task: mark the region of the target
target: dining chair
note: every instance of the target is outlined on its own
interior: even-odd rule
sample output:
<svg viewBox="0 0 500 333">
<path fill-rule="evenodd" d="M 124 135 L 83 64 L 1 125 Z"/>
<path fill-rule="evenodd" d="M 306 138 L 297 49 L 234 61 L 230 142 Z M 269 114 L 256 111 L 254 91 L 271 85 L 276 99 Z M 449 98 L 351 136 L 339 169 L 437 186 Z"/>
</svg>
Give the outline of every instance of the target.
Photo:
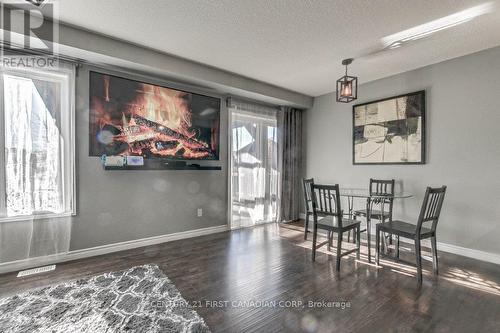
<svg viewBox="0 0 500 333">
<path fill-rule="evenodd" d="M 305 204 L 305 209 L 304 232 L 304 240 L 307 240 L 307 235 L 309 232 L 309 228 L 308 230 L 310 218 L 313 214 L 312 203 L 311 189 L 310 185 L 315 183 L 314 182 L 314 178 L 311 178 L 307 179 L 303 179 L 304 200 Z M 344 213 L 344 216 L 350 216 L 349 213 Z M 327 237 L 331 237 L 330 233 Z"/>
<path fill-rule="evenodd" d="M 356 251 L 357 258 L 359 259 L 360 253 L 360 222 L 354 219 L 344 218 L 340 200 L 339 185 L 322 185 L 310 184 L 314 222 L 312 252 L 312 261 L 315 261 L 316 250 L 327 243 L 329 252 L 332 245 L 333 239 L 333 233 L 337 234 L 337 248 L 336 269 L 340 271 L 340 258 Z M 342 237 L 344 233 L 352 230 L 356 230 L 356 248 L 342 253 Z M 328 233 L 327 241 L 317 245 L 317 239 L 318 229 L 326 230 Z M 318 217 L 324 217 L 319 220 Z"/>
<path fill-rule="evenodd" d="M 367 232 L 368 254 L 369 261 L 371 261 L 371 222 L 373 219 L 383 222 L 392 220 L 393 208 L 393 200 L 395 184 L 395 179 L 387 180 L 374 179 L 370 178 L 369 191 L 370 197 L 367 199 L 366 208 L 364 209 L 354 211 L 354 216 L 361 216 L 366 218 L 366 228 L 360 231 L 363 232 Z M 374 206 L 379 206 L 380 209 L 374 209 Z M 347 239 L 350 240 L 350 234 Z M 392 237 L 390 240 L 392 245 Z"/>
<path fill-rule="evenodd" d="M 421 245 L 421 240 L 431 238 L 431 243 L 433 262 L 433 273 L 438 275 L 438 264 L 436 234 L 436 230 L 446 190 L 446 185 L 438 188 L 427 187 L 424 198 L 416 225 L 398 220 L 392 220 L 388 222 L 378 224 L 376 227 L 376 264 L 379 265 L 380 249 L 380 234 L 383 232 L 396 236 L 396 250 L 395 254 L 397 259 L 399 259 L 399 237 L 413 239 L 415 244 L 415 249 L 417 273 L 417 279 L 420 284 L 422 281 L 422 268 Z M 431 223 L 430 227 L 423 226 L 428 224 Z"/>
<path fill-rule="evenodd" d="M 303 179 L 304 200 L 305 206 L 305 211 L 304 232 L 304 240 L 307 240 L 307 235 L 309 231 L 308 232 L 309 219 L 313 214 L 312 204 L 311 185 L 314 184 L 314 178 L 310 178 L 308 179 Z"/>
</svg>

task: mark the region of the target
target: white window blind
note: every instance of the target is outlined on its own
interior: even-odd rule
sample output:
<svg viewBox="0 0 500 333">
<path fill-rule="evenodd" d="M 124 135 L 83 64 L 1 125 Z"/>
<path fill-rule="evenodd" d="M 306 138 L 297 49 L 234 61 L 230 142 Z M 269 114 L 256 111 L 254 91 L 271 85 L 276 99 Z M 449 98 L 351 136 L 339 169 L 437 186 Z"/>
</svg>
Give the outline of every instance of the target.
<svg viewBox="0 0 500 333">
<path fill-rule="evenodd" d="M 2 112 L 0 118 L 0 188 L 0 221 L 66 216 L 75 213 L 74 200 L 74 82 L 75 70 L 72 65 L 62 64 L 57 70 L 0 68 L 0 92 Z"/>
</svg>

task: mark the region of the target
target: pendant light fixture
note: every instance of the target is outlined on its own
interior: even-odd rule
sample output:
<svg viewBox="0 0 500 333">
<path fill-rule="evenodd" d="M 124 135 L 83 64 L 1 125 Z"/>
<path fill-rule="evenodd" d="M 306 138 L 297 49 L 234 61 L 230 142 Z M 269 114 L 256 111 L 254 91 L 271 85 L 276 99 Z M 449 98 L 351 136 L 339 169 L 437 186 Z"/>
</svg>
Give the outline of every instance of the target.
<svg viewBox="0 0 500 333">
<path fill-rule="evenodd" d="M 345 72 L 345 76 L 344 76 L 337 80 L 336 89 L 336 98 L 337 102 L 345 103 L 349 103 L 357 99 L 357 83 L 358 79 L 354 76 L 349 76 L 347 72 L 347 66 L 353 62 L 352 58 L 342 60 L 342 65 L 344 65 L 346 69 Z"/>
</svg>

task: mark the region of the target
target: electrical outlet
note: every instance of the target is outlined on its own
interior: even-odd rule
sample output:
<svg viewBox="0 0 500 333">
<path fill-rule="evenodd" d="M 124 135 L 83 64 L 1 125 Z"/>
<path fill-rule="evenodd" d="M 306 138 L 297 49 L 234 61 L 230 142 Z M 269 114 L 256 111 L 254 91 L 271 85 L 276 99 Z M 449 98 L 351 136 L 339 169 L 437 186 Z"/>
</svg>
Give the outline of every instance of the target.
<svg viewBox="0 0 500 333">
<path fill-rule="evenodd" d="M 197 211 L 197 215 L 198 217 L 202 217 L 203 213 L 203 212 L 202 208 L 198 208 Z"/>
</svg>

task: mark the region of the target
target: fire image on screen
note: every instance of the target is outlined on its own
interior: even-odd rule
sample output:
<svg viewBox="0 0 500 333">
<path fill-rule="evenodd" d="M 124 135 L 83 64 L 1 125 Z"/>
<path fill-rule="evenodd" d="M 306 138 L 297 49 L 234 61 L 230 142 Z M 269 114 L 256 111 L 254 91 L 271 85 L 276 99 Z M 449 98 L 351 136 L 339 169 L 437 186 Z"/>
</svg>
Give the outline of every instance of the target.
<svg viewBox="0 0 500 333">
<path fill-rule="evenodd" d="M 113 155 L 139 155 L 147 158 L 154 157 L 170 159 L 199 159 L 218 160 L 219 149 L 220 99 L 173 89 L 114 76 L 90 71 L 90 156 Z"/>
</svg>

